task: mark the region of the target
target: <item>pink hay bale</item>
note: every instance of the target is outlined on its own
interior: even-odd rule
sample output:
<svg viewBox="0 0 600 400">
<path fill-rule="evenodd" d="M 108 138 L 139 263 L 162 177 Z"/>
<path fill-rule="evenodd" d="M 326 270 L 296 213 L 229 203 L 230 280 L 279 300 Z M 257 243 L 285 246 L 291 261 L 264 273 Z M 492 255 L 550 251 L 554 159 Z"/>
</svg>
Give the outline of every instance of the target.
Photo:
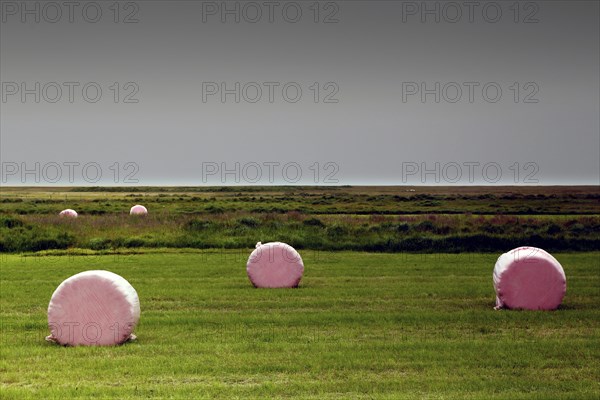
<svg viewBox="0 0 600 400">
<path fill-rule="evenodd" d="M 135 337 L 132 333 L 139 320 L 140 314 L 140 305 L 137 293 L 127 280 L 112 272 L 101 270 L 92 270 L 79 273 L 63 281 L 53 293 L 48 308 L 48 322 L 51 333 L 46 339 L 63 345 L 96 345 L 103 346 L 120 344 Z"/>
<path fill-rule="evenodd" d="M 533 247 L 519 247 L 501 255 L 496 262 L 493 273 L 493 282 L 496 293 L 496 309 L 502 308 L 536 310 L 553 310 L 559 307 L 566 292 L 566 277 L 562 266 L 552 255 L 541 249 Z"/>
<path fill-rule="evenodd" d="M 259 242 L 249 258 L 247 264 L 247 273 L 251 282 L 255 287 L 262 288 L 292 288 L 298 286 L 303 274 L 304 268 L 302 259 L 297 251 L 292 247 L 284 243 L 279 242 L 275 242 L 263 244 Z"/>
<path fill-rule="evenodd" d="M 130 215 L 146 215 L 148 212 L 146 208 L 142 205 L 134 205 L 130 210 Z"/>
<path fill-rule="evenodd" d="M 66 209 L 62 211 L 59 214 L 60 217 L 67 217 L 76 218 L 78 217 L 78 213 L 75 210 L 71 209 Z"/>
</svg>

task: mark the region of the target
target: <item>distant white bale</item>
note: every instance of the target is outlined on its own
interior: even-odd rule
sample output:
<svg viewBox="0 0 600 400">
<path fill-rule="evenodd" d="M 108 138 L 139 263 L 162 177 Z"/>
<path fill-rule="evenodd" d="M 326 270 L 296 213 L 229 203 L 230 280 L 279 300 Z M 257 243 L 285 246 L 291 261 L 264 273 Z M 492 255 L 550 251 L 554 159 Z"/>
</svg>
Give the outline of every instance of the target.
<svg viewBox="0 0 600 400">
<path fill-rule="evenodd" d="M 130 208 L 130 215 L 146 215 L 148 212 L 146 208 L 142 205 L 136 205 Z"/>
<path fill-rule="evenodd" d="M 103 270 L 92 270 L 79 273 L 67 279 L 61 283 L 52 295 L 48 308 L 48 322 L 51 333 L 46 339 L 64 345 L 96 345 L 103 346 L 120 344 L 135 337 L 132 333 L 139 320 L 140 314 L 140 305 L 137 293 L 127 280 L 117 274 Z"/>
<path fill-rule="evenodd" d="M 78 213 L 74 210 L 72 209 L 65 209 L 59 213 L 59 216 L 64 217 L 70 217 L 74 218 L 78 217 Z"/>
<path fill-rule="evenodd" d="M 497 297 L 496 302 L 496 309 L 503 308 L 537 310 L 552 310 L 558 308 L 562 301 L 566 292 L 566 277 L 562 266 L 552 255 L 541 249 L 533 247 L 519 247 L 501 255 L 496 262 L 493 274 L 493 282 Z"/>
<path fill-rule="evenodd" d="M 279 242 L 275 242 L 263 244 L 258 242 L 255 249 L 251 254 L 247 263 L 247 273 L 250 280 L 255 287 L 264 288 L 290 288 L 298 286 L 303 274 L 304 268 L 302 259 L 297 251 L 292 247 L 284 243 Z"/>
</svg>

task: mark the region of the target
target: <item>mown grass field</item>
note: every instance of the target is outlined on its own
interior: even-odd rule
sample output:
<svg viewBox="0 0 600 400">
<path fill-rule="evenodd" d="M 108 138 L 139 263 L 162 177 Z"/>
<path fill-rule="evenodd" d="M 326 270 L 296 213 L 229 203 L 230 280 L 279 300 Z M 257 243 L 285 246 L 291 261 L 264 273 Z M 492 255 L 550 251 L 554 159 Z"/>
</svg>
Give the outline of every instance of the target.
<svg viewBox="0 0 600 400">
<path fill-rule="evenodd" d="M 600 393 L 600 187 L 327 187 L 143 188 L 1 188 L 0 199 L 0 398 L 165 398 L 436 399 L 597 399 Z M 126 277 L 139 293 L 142 311 L 136 342 L 109 348 L 85 347 L 65 348 L 43 341 L 48 332 L 46 309 L 54 289 L 75 272 L 104 268 Z M 493 268 L 498 255 L 520 245 L 535 245 L 553 252 L 566 271 L 568 290 L 562 306 L 554 312 L 494 311 Z M 287 290 L 253 289 L 245 274 L 245 263 L 256 242 L 285 241 L 300 250 L 306 269 L 300 288 Z M 137 202 L 148 206 L 150 215 L 140 218 L 128 216 L 128 209 Z M 56 216 L 64 208 L 75 208 L 81 216 L 74 220 Z"/>
<path fill-rule="evenodd" d="M 301 251 L 307 270 L 298 290 L 264 290 L 252 288 L 245 274 L 245 261 L 250 250 L 160 250 L 138 254 L 38 256 L 2 255 L 0 302 L 2 326 L 0 368 L 1 398 L 201 398 L 414 399 L 592 399 L 600 396 L 600 252 L 556 253 L 568 276 L 568 291 L 561 309 L 553 312 L 495 311 L 491 274 L 496 254 L 398 254 Z M 142 309 L 137 342 L 109 348 L 66 348 L 44 342 L 47 333 L 46 308 L 53 290 L 66 277 L 86 269 L 109 269 L 127 278 L 139 293 Z"/>
</svg>

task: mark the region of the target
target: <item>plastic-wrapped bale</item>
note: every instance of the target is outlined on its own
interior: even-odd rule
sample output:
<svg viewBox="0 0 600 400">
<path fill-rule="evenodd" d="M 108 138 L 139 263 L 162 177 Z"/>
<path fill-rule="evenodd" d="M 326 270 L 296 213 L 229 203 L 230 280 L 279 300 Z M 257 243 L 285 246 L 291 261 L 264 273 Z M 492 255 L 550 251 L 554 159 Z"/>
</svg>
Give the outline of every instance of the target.
<svg viewBox="0 0 600 400">
<path fill-rule="evenodd" d="M 66 209 L 62 211 L 59 214 L 60 217 L 69 217 L 74 218 L 78 217 L 78 213 L 75 210 L 71 209 Z"/>
<path fill-rule="evenodd" d="M 132 333 L 139 320 L 140 314 L 140 305 L 138 296 L 136 291 L 126 279 L 112 272 L 101 270 L 93 270 L 79 273 L 63 281 L 53 293 L 48 308 L 48 322 L 51 333 L 46 339 L 63 345 L 94 345 L 103 346 L 120 344 L 136 338 Z"/>
<path fill-rule="evenodd" d="M 304 267 L 302 259 L 298 252 L 291 246 L 287 244 L 279 242 L 274 242 L 263 244 L 258 242 L 255 249 L 251 254 L 247 263 L 247 273 L 250 280 L 253 285 L 258 288 L 292 288 L 298 286 L 303 275 Z"/>
<path fill-rule="evenodd" d="M 501 255 L 496 262 L 493 274 L 493 282 L 496 293 L 496 309 L 502 308 L 536 310 L 553 310 L 559 307 L 566 292 L 566 277 L 562 266 L 552 255 L 541 249 L 533 247 L 519 247 Z"/>
<path fill-rule="evenodd" d="M 146 208 L 142 205 L 134 205 L 130 210 L 130 215 L 146 215 L 148 212 Z"/>
</svg>

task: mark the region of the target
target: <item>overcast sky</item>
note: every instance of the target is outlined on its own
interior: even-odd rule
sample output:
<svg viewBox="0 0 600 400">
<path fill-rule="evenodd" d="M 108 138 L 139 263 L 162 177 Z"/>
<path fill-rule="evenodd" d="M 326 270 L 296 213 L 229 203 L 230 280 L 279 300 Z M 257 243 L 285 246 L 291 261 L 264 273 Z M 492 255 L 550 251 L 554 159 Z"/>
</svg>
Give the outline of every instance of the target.
<svg viewBox="0 0 600 400">
<path fill-rule="evenodd" d="M 243 2 L 142 1 L 121 3 L 117 11 L 114 1 L 80 2 L 76 7 L 63 3 L 1 1 L 0 47 L 2 184 L 168 185 L 299 184 L 598 184 L 600 166 L 599 1 L 574 1 L 496 2 L 315 1 Z"/>
</svg>

